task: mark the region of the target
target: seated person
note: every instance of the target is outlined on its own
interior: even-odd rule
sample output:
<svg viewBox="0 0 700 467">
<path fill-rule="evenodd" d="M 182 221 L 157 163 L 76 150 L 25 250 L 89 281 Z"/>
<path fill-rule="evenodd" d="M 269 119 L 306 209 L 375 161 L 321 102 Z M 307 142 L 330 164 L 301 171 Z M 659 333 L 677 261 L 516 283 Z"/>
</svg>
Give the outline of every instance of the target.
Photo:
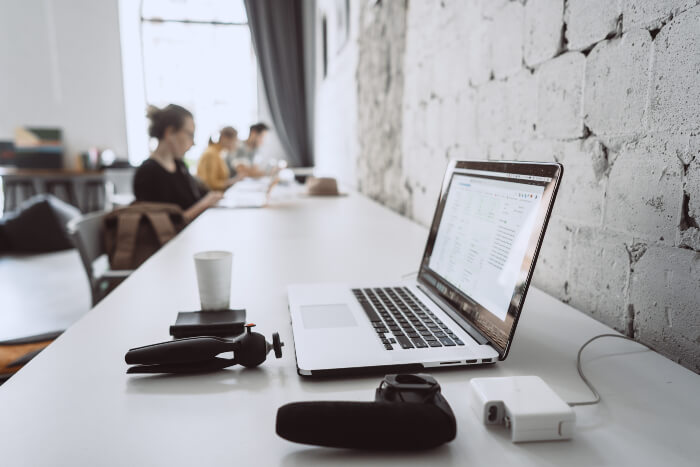
<svg viewBox="0 0 700 467">
<path fill-rule="evenodd" d="M 137 170 L 134 176 L 134 194 L 137 201 L 159 202 L 176 204 L 183 208 L 185 221 L 189 222 L 206 209 L 216 204 L 222 197 L 221 191 L 208 191 L 199 185 L 189 172 L 182 159 L 194 143 L 194 123 L 192 113 L 178 105 L 171 104 L 161 109 L 151 106 L 147 115 L 150 121 L 149 135 L 158 139 L 157 147 L 150 156 Z"/>
<path fill-rule="evenodd" d="M 218 143 L 214 143 L 210 138 L 208 147 L 204 152 L 199 160 L 197 168 L 197 176 L 210 190 L 224 190 L 228 188 L 237 181 L 237 177 L 230 177 L 230 172 L 224 158 L 227 154 L 231 154 L 235 150 L 238 143 L 237 136 L 237 131 L 232 127 L 226 127 L 221 130 Z"/>
<path fill-rule="evenodd" d="M 268 174 L 262 169 L 254 164 L 254 159 L 258 149 L 262 144 L 269 127 L 263 123 L 258 123 L 251 126 L 248 139 L 239 144 L 235 151 L 228 154 L 227 162 L 231 173 L 235 173 L 239 178 L 250 177 L 257 178 Z"/>
</svg>

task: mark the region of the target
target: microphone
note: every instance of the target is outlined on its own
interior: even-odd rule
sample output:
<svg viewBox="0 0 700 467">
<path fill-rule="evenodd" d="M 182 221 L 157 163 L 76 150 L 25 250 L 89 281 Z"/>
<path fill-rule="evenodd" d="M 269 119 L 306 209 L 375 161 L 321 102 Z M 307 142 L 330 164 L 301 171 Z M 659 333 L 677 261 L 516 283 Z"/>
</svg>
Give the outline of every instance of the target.
<svg viewBox="0 0 700 467">
<path fill-rule="evenodd" d="M 391 399 L 386 398 L 387 389 L 378 388 L 375 402 L 327 401 L 299 402 L 287 404 L 278 409 L 276 425 L 277 434 L 287 440 L 299 443 L 339 448 L 349 448 L 373 450 L 417 450 L 433 448 L 456 438 L 456 423 L 454 415 L 447 402 L 439 391 L 439 385 L 435 382 L 437 389 L 433 388 L 428 399 L 419 399 L 406 397 L 395 399 L 395 391 Z M 414 386 L 411 392 L 414 397 L 417 393 Z M 393 390 L 402 391 L 395 383 Z M 387 379 L 395 375 L 388 375 L 382 384 L 386 383 Z"/>
</svg>

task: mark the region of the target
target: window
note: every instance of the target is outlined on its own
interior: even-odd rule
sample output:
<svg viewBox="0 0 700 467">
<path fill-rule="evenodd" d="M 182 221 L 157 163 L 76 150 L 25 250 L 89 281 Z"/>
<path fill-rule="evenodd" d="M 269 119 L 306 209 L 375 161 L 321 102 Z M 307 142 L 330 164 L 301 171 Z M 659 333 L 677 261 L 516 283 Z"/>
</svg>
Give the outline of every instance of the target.
<svg viewBox="0 0 700 467">
<path fill-rule="evenodd" d="M 196 126 L 194 147 L 186 154 L 186 161 L 192 163 L 197 160 L 206 147 L 209 137 L 218 134 L 219 129 L 225 126 L 234 126 L 239 132 L 240 137 L 245 138 L 248 126 L 258 120 L 257 64 L 252 46 L 245 8 L 242 0 L 143 0 L 141 14 L 141 26 L 144 91 L 147 104 L 161 107 L 170 103 L 180 104 L 194 113 Z"/>
</svg>

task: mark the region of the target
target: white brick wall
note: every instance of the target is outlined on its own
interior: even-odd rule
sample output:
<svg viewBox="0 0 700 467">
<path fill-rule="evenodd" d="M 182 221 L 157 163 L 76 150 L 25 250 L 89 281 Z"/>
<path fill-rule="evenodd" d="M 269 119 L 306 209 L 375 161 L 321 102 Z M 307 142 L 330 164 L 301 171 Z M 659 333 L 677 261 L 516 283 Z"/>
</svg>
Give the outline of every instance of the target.
<svg viewBox="0 0 700 467">
<path fill-rule="evenodd" d="M 537 132 L 544 137 L 564 139 L 581 137 L 583 133 L 583 92 L 585 56 L 577 51 L 564 54 L 549 61 L 540 66 L 536 73 L 538 86 Z"/>
<path fill-rule="evenodd" d="M 700 7 L 694 7 L 674 19 L 661 29 L 654 41 L 656 47 L 652 78 L 650 108 L 650 128 L 656 130 L 697 129 L 700 123 L 700 45 Z"/>
<path fill-rule="evenodd" d="M 501 9 L 496 12 L 490 30 L 489 38 L 491 43 L 492 51 L 492 59 L 494 75 L 498 79 L 508 76 L 520 70 L 522 64 L 523 52 L 524 10 L 522 4 L 515 2 L 510 2 Z"/>
<path fill-rule="evenodd" d="M 568 50 L 583 50 L 612 34 L 616 32 L 621 11 L 620 0 L 567 0 L 564 19 L 567 25 L 566 35 Z"/>
<path fill-rule="evenodd" d="M 641 128 L 646 106 L 646 99 L 649 86 L 649 75 L 652 41 L 649 32 L 644 30 L 634 30 L 625 34 L 620 38 L 598 43 L 589 54 L 586 61 L 584 101 L 585 122 L 592 132 L 598 135 L 614 135 L 638 132 Z"/>
<path fill-rule="evenodd" d="M 700 0 L 451 0 L 447 1 L 413 0 L 406 2 L 363 3 L 357 72 L 358 112 L 358 183 L 360 190 L 424 224 L 430 223 L 444 169 L 449 157 L 557 161 L 565 165 L 565 176 L 534 276 L 535 285 L 600 320 L 648 344 L 691 369 L 700 370 L 700 210 Z"/>
<path fill-rule="evenodd" d="M 695 5 L 700 4 L 699 0 L 622 0 L 623 28 L 625 31 L 636 28 L 655 29 L 660 27 L 672 17 L 677 15 Z"/>
<path fill-rule="evenodd" d="M 525 63 L 532 67 L 554 56 L 559 50 L 562 45 L 562 33 L 564 0 L 530 0 L 525 5 L 524 45 L 523 50 Z"/>
</svg>

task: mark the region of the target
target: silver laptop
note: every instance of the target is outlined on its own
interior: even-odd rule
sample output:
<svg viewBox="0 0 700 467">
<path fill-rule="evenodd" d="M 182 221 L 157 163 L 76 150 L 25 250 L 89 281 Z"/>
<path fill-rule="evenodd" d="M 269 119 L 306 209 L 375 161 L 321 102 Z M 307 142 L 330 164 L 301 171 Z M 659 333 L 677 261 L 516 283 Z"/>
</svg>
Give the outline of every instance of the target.
<svg viewBox="0 0 700 467">
<path fill-rule="evenodd" d="M 505 359 L 510 348 L 564 168 L 556 163 L 452 161 L 447 168 L 421 264 L 415 282 L 400 284 L 300 284 L 287 287 L 298 371 L 300 375 L 336 375 L 376 372 L 416 372 L 428 368 L 494 363 Z"/>
<path fill-rule="evenodd" d="M 262 208 L 268 205 L 272 191 L 279 181 L 277 177 L 264 177 L 259 179 L 245 179 L 235 184 L 224 192 L 224 197 L 217 203 L 217 207 L 226 208 Z"/>
</svg>

